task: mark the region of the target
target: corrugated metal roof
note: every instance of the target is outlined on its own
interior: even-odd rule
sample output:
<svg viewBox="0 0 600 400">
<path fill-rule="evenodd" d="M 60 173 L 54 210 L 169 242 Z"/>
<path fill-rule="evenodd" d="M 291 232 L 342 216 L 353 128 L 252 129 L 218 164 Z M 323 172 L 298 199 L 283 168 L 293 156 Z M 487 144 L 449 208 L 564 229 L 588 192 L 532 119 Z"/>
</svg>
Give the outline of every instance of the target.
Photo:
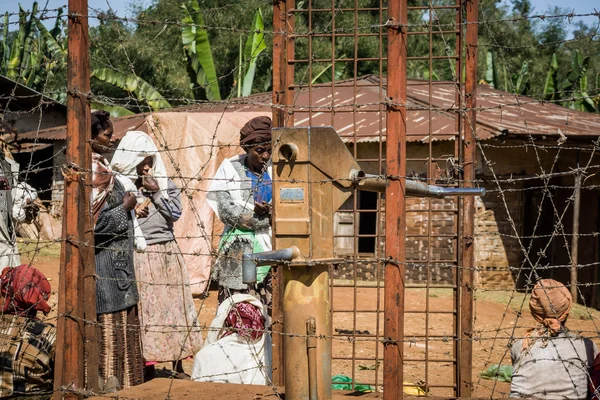
<svg viewBox="0 0 600 400">
<path fill-rule="evenodd" d="M 385 139 L 385 80 L 371 75 L 359 79 L 336 82 L 336 87 L 315 85 L 309 91 L 307 87 L 297 89 L 293 109 L 296 126 L 333 126 L 346 142 L 375 142 Z M 541 103 L 533 99 L 492 89 L 487 85 L 478 85 L 477 106 L 477 136 L 483 140 L 505 135 L 521 135 L 525 134 L 558 136 L 559 129 L 564 135 L 587 137 L 600 135 L 600 115 L 576 111 L 550 103 Z M 409 79 L 408 86 L 407 140 L 414 142 L 428 142 L 431 129 L 432 140 L 451 140 L 456 137 L 455 117 L 458 113 L 455 86 L 452 82 L 435 82 L 431 87 L 431 102 L 429 82 Z M 193 112 L 212 113 L 235 112 L 268 112 L 271 108 L 271 92 L 234 100 L 227 103 L 207 103 L 171 109 L 168 112 Z M 30 142 L 35 140 L 43 142 L 66 139 L 66 127 L 61 127 L 21 134 L 16 138 L 20 142 Z M 144 114 L 114 119 L 116 137 L 121 137 L 129 130 L 146 130 Z M 313 110 L 310 117 L 308 109 Z"/>
<path fill-rule="evenodd" d="M 42 94 L 3 75 L 0 75 L 0 110 L 5 111 L 7 108 L 14 112 L 19 111 L 30 111 L 42 107 L 53 107 L 62 110 L 66 113 L 66 106 L 59 103 L 53 99 Z"/>
</svg>

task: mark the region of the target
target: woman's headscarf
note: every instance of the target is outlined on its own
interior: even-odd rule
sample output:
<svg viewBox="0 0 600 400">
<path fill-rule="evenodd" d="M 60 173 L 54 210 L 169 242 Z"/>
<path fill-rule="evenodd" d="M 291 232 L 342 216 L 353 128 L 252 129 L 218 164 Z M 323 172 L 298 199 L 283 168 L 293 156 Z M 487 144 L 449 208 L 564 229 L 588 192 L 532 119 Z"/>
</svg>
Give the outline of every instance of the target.
<svg viewBox="0 0 600 400">
<path fill-rule="evenodd" d="M 94 221 L 96 221 L 100 212 L 104 205 L 108 196 L 114 187 L 114 176 L 107 160 L 101 155 L 96 153 L 92 153 L 92 183 L 93 187 L 92 198 L 92 205 Z"/>
<path fill-rule="evenodd" d="M 570 291 L 561 283 L 552 279 L 541 279 L 533 288 L 529 304 L 530 311 L 535 320 L 543 326 L 530 330 L 526 335 L 523 345 L 524 349 L 529 347 L 529 337 L 544 337 L 555 336 L 560 332 L 563 327 L 563 323 L 567 318 L 571 309 L 572 303 L 572 297 Z"/>
<path fill-rule="evenodd" d="M 270 118 L 266 116 L 260 116 L 252 119 L 245 124 L 240 131 L 240 145 L 243 147 L 247 147 L 258 144 L 271 142 L 272 138 L 271 128 L 272 130 L 272 122 Z"/>
<path fill-rule="evenodd" d="M 158 149 L 149 135 L 141 131 L 128 131 L 120 142 L 114 154 L 111 162 L 111 166 L 113 170 L 129 178 L 133 181 L 138 180 L 137 167 L 146 157 L 153 156 L 153 176 L 157 182 L 161 193 L 163 197 L 168 199 L 168 178 L 166 168 Z"/>
<path fill-rule="evenodd" d="M 51 288 L 50 284 L 44 275 L 37 268 L 24 264 L 14 268 L 10 267 L 4 268 L 0 277 L 0 291 L 4 299 L 3 312 L 7 314 L 11 314 L 25 316 L 32 318 L 36 317 L 37 311 L 41 311 L 45 314 L 49 314 L 50 308 L 47 302 L 51 292 Z"/>
<path fill-rule="evenodd" d="M 543 324 L 554 333 L 558 333 L 562 327 L 562 323 L 568 316 L 571 309 L 572 301 L 571 292 L 561 283 L 552 279 L 541 279 L 535 286 L 532 292 L 529 304 L 530 310 L 532 315 L 536 321 Z"/>
<path fill-rule="evenodd" d="M 220 338 L 228 336 L 235 333 L 242 337 L 251 339 L 253 341 L 258 339 L 263 335 L 265 326 L 265 319 L 261 311 L 253 305 L 247 302 L 239 302 L 232 306 L 230 311 L 225 321 L 224 328 Z"/>
</svg>

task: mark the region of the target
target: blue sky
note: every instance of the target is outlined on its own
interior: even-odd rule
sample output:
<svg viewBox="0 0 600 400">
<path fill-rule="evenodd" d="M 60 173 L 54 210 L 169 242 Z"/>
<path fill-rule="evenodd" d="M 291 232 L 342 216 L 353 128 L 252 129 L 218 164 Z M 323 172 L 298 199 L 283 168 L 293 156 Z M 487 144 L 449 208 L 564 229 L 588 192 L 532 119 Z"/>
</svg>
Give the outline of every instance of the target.
<svg viewBox="0 0 600 400">
<path fill-rule="evenodd" d="M 126 16 L 129 14 L 127 5 L 130 2 L 126 0 L 88 0 L 88 7 L 95 9 L 106 10 L 110 7 L 120 16 Z M 20 4 L 24 9 L 31 10 L 33 0 L 2 0 L 0 6 L 0 11 L 3 15 L 7 11 L 10 13 L 18 13 Z M 55 9 L 68 4 L 68 0 L 48 0 L 47 10 Z M 46 4 L 46 0 L 38 0 L 38 7 L 42 7 Z M 97 19 L 90 19 L 90 25 L 97 25 Z M 14 21 L 18 20 L 18 16 L 12 16 L 10 21 Z"/>
<path fill-rule="evenodd" d="M 564 0 L 531 0 L 536 13 L 543 13 L 547 11 L 549 7 L 556 6 L 566 8 L 573 11 L 577 14 L 584 14 L 594 12 L 594 7 L 600 12 L 600 2 L 597 0 L 569 0 L 568 2 Z M 130 16 L 129 10 L 127 4 L 129 4 L 129 0 L 88 0 L 88 4 L 90 8 L 105 10 L 109 8 L 108 4 L 121 16 Z M 20 10 L 18 4 L 21 3 L 25 9 L 31 9 L 33 2 L 32 0 L 2 0 L 0 6 L 0 11 L 3 15 L 7 11 L 10 13 L 16 13 Z M 67 0 L 48 0 L 48 9 L 54 9 L 67 4 Z M 592 16 L 583 18 L 583 20 L 590 25 L 598 22 L 598 18 Z M 97 25 L 97 20 L 93 19 L 89 21 L 91 25 Z M 39 0 L 38 5 L 43 6 L 46 0 Z M 152 0 L 143 0 L 143 3 L 149 4 Z M 12 20 L 16 21 L 17 17 L 13 15 Z"/>
<path fill-rule="evenodd" d="M 533 6 L 536 14 L 541 14 L 547 11 L 549 7 L 558 7 L 565 8 L 577 14 L 586 14 L 594 12 L 594 8 L 598 11 L 600 11 L 600 2 L 597 0 L 571 0 L 567 1 L 563 0 L 530 0 Z M 580 19 L 589 25 L 598 23 L 599 17 L 589 16 Z"/>
</svg>

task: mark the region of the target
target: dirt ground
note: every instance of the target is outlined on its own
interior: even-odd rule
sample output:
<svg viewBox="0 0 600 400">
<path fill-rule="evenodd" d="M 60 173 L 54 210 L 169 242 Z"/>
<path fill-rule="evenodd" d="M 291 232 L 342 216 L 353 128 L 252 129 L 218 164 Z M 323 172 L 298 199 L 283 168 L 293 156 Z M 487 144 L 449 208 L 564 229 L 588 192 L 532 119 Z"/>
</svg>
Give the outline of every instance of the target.
<svg viewBox="0 0 600 400">
<path fill-rule="evenodd" d="M 404 347 L 405 368 L 404 381 L 411 383 L 428 383 L 430 395 L 452 397 L 452 389 L 437 386 L 452 385 L 454 381 L 454 349 L 455 343 L 452 339 L 454 302 L 451 290 L 443 289 L 411 289 L 406 292 L 405 305 L 405 338 L 410 340 Z M 369 384 L 372 388 L 381 390 L 383 366 L 383 346 L 376 341 L 375 334 L 383 335 L 383 312 L 376 312 L 379 299 L 379 309 L 383 310 L 383 290 L 373 287 L 347 288 L 335 287 L 333 291 L 333 328 L 338 332 L 333 341 L 333 375 L 342 374 L 354 379 L 357 384 Z M 522 336 L 527 328 L 535 325 L 528 311 L 527 299 L 518 292 L 477 292 L 475 304 L 475 323 L 473 349 L 473 397 L 506 398 L 510 387 L 509 383 L 497 382 L 480 378 L 480 373 L 492 364 L 511 365 L 508 345 L 510 338 Z M 158 379 L 120 393 L 120 398 L 139 399 L 164 399 L 161 394 L 173 384 L 170 399 L 198 398 L 192 393 L 197 390 L 229 399 L 267 399 L 276 394 L 261 387 L 238 387 L 234 385 L 219 385 L 199 388 L 197 383 Z M 37 252 L 32 263 L 47 276 L 54 290 L 50 301 L 53 311 L 48 317 L 51 322 L 55 322 L 58 284 L 59 251 L 56 245 Z M 568 321 L 568 327 L 587 336 L 598 336 L 597 324 L 600 316 L 599 312 L 575 306 Z M 217 293 L 212 291 L 206 300 L 195 300 L 201 324 L 208 328 L 215 314 Z M 184 360 L 184 367 L 187 372 L 191 371 L 193 360 Z M 24 251 L 22 262 L 27 262 L 34 254 Z M 159 364 L 159 368 L 172 368 L 167 364 Z M 431 338 L 427 341 L 423 339 L 426 331 Z M 378 398 L 373 394 L 362 398 Z M 430 314 L 418 313 L 428 309 Z M 353 313 L 354 305 L 360 312 Z M 522 308 L 523 312 L 521 318 L 518 311 Z M 213 398 L 204 394 L 202 398 Z"/>
</svg>

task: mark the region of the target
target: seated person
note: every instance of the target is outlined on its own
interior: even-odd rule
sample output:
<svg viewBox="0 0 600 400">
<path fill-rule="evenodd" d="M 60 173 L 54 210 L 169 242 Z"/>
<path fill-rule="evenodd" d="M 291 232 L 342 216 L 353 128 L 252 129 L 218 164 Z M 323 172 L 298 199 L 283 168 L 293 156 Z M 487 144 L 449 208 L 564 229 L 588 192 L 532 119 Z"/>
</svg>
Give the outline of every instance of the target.
<svg viewBox="0 0 600 400">
<path fill-rule="evenodd" d="M 51 292 L 50 284 L 44 275 L 34 267 L 27 265 L 21 265 L 13 268 L 9 267 L 4 268 L 0 277 L 0 286 L 2 309 L 0 317 L 0 397 L 5 397 L 25 394 L 29 395 L 52 393 L 53 389 L 53 376 L 56 330 L 54 326 L 39 320 L 36 313 L 41 310 L 46 316 L 50 311 L 50 307 L 47 302 Z"/>
<path fill-rule="evenodd" d="M 192 372 L 192 379 L 200 382 L 213 382 L 264 385 L 271 384 L 271 339 L 269 333 L 265 329 L 265 320 L 266 311 L 263 305 L 256 297 L 246 294 L 236 293 L 224 300 L 218 307 L 217 314 L 212 323 L 204 346 L 195 356 Z"/>
<path fill-rule="evenodd" d="M 542 279 L 534 286 L 529 304 L 531 314 L 539 325 L 527 332 L 524 338 L 516 341 L 511 345 L 511 354 L 513 369 L 510 398 L 532 398 L 553 400 L 564 399 L 587 399 L 588 392 L 589 371 L 598 352 L 596 345 L 590 340 L 569 332 L 565 326 L 571 308 L 572 300 L 570 292 L 562 283 L 551 279 Z"/>
</svg>

